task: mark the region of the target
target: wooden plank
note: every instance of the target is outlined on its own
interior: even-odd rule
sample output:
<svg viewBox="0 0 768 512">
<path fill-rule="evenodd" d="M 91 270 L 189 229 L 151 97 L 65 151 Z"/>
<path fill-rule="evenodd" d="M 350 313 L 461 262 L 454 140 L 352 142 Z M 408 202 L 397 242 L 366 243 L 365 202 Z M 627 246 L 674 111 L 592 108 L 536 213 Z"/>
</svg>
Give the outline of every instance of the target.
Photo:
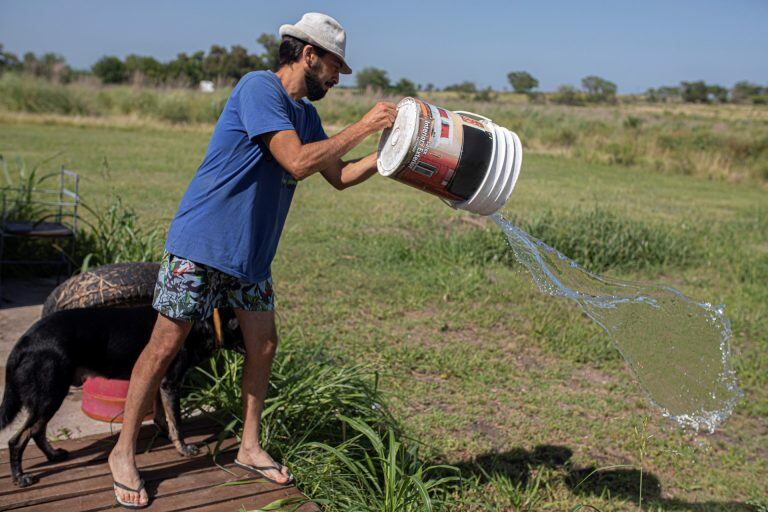
<svg viewBox="0 0 768 512">
<path fill-rule="evenodd" d="M 216 444 L 220 427 L 210 422 L 197 422 L 185 426 L 188 442 L 205 443 L 201 448 L 201 455 L 191 458 L 181 458 L 169 441 L 159 437 L 155 439 L 150 452 L 145 449 L 154 436 L 154 426 L 145 425 L 140 433 L 141 444 L 144 450 L 137 455 L 137 463 L 146 482 L 148 491 L 153 498 L 150 510 L 165 511 L 181 511 L 234 512 L 242 506 L 248 510 L 262 507 L 276 500 L 291 496 L 302 496 L 299 490 L 292 486 L 281 486 L 259 479 L 233 465 L 235 450 L 224 451 L 217 456 L 217 462 L 229 471 L 217 467 L 210 454 Z M 41 476 L 41 482 L 22 490 L 13 486 L 9 478 L 8 450 L 3 450 L 0 455 L 6 462 L 0 466 L 0 510 L 67 512 L 71 510 L 92 511 L 112 509 L 115 505 L 111 475 L 105 460 L 116 439 L 115 435 L 106 437 L 94 436 L 55 444 L 71 451 L 71 459 L 55 464 L 48 464 L 39 451 L 25 458 L 25 471 Z M 319 510 L 313 503 L 307 503 L 299 509 L 307 512 Z M 221 485 L 232 481 L 247 481 L 245 485 Z M 225 447 L 237 446 L 234 439 L 224 442 Z"/>
<path fill-rule="evenodd" d="M 163 512 L 186 510 L 194 510 L 200 507 L 209 507 L 209 510 L 238 510 L 239 506 L 233 509 L 227 505 L 217 506 L 229 502 L 242 502 L 250 508 L 262 507 L 278 499 L 289 496 L 301 496 L 300 492 L 294 487 L 279 486 L 263 480 L 248 479 L 250 483 L 242 485 L 220 485 L 225 483 L 239 480 L 237 473 L 231 475 L 220 469 L 209 465 L 203 471 L 179 473 L 172 475 L 147 472 L 142 473 L 147 480 L 147 490 L 153 498 L 149 510 Z M 89 492 L 73 496 L 51 497 L 53 501 L 48 501 L 23 504 L 6 510 L 25 511 L 49 510 L 58 512 L 74 510 L 85 511 L 109 510 L 115 503 L 110 478 L 100 481 L 102 485 L 97 489 L 92 486 Z"/>
<path fill-rule="evenodd" d="M 53 469 L 43 466 L 38 470 L 28 471 L 42 478 L 40 482 L 25 488 L 15 488 L 8 478 L 0 487 L 0 510 L 12 508 L 12 504 L 29 504 L 42 503 L 54 498 L 69 497 L 97 491 L 101 488 L 111 487 L 111 475 L 105 456 L 93 461 L 80 460 L 68 465 L 59 465 Z M 148 482 L 154 479 L 166 478 L 187 471 L 198 471 L 205 468 L 215 467 L 209 452 L 216 443 L 212 442 L 202 448 L 201 455 L 191 458 L 181 458 L 172 446 L 137 455 L 137 463 L 144 478 Z M 235 455 L 231 452 L 222 455 L 221 460 L 226 463 L 231 463 Z"/>
<path fill-rule="evenodd" d="M 111 445 L 106 450 L 95 452 L 85 456 L 79 455 L 57 463 L 50 463 L 45 459 L 36 459 L 30 463 L 24 464 L 23 468 L 26 473 L 36 475 L 43 481 L 39 482 L 45 484 L 45 479 L 51 478 L 55 481 L 66 481 L 66 475 L 77 468 L 81 471 L 101 465 L 105 466 Z M 175 461 L 184 459 L 170 443 L 164 443 L 157 447 L 153 447 L 151 451 L 137 452 L 137 462 L 140 467 L 162 461 Z M 199 434 L 188 438 L 190 442 L 198 445 L 202 454 L 212 453 L 216 441 L 207 441 L 212 437 L 208 434 Z M 0 497 L 6 490 L 12 486 L 11 476 L 9 470 L 0 478 Z"/>
<path fill-rule="evenodd" d="M 105 446 L 112 446 L 116 443 L 119 430 L 113 434 L 104 434 L 89 436 L 81 438 L 56 441 L 52 441 L 54 448 L 62 448 L 72 452 L 81 452 L 85 455 L 91 451 L 103 450 Z M 184 423 L 183 430 L 186 436 L 194 435 L 207 430 L 212 434 L 217 433 L 222 429 L 219 425 L 209 420 L 199 419 L 195 419 Z M 160 441 L 168 443 L 167 439 L 161 436 L 156 436 L 157 429 L 149 422 L 141 427 L 137 443 L 138 451 L 145 449 L 148 442 L 155 437 Z M 23 461 L 35 459 L 44 458 L 43 454 L 31 440 L 23 454 Z M 0 474 L 8 471 L 9 458 L 7 449 L 2 449 L 0 453 Z"/>
</svg>

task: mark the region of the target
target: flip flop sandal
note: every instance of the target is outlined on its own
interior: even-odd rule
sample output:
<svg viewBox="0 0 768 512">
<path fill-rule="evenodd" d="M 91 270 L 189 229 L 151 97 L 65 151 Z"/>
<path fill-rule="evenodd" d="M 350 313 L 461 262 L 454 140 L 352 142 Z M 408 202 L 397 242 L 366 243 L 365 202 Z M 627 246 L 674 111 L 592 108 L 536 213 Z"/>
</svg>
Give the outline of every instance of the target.
<svg viewBox="0 0 768 512">
<path fill-rule="evenodd" d="M 143 509 L 149 506 L 149 502 L 143 505 L 139 505 L 127 502 L 121 501 L 116 492 L 118 488 L 126 491 L 131 492 L 140 493 L 142 489 L 145 489 L 145 482 L 142 478 L 139 485 L 137 489 L 133 489 L 127 486 L 116 481 L 113 481 L 113 488 L 115 491 L 115 498 L 119 505 L 125 508 L 130 509 Z"/>
<path fill-rule="evenodd" d="M 267 476 L 263 471 L 274 470 L 281 472 L 284 466 L 277 462 L 273 465 L 267 466 L 254 466 L 243 463 L 235 459 L 233 464 L 245 470 L 258 475 L 272 483 L 279 485 L 289 485 L 295 482 L 294 475 L 288 470 L 288 480 L 285 482 L 279 482 Z"/>
</svg>

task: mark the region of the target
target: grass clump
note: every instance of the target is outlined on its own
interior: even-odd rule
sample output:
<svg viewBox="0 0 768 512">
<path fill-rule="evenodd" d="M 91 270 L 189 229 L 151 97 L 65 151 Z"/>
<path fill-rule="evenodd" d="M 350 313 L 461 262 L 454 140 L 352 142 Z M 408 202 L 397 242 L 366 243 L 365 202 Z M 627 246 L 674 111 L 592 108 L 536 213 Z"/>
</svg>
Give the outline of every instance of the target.
<svg viewBox="0 0 768 512">
<path fill-rule="evenodd" d="M 390 413 L 378 385 L 378 375 L 363 365 L 344 366 L 326 356 L 320 348 L 307 343 L 297 331 L 286 336 L 283 347 L 274 362 L 268 394 L 262 416 L 261 442 L 263 447 L 288 462 L 301 484 L 303 492 L 329 510 L 391 511 L 434 510 L 442 497 L 449 493 L 459 476 L 446 476 L 441 472 L 457 470 L 449 467 L 427 465 L 419 459 L 417 443 L 402 441 L 402 429 Z M 184 409 L 205 411 L 224 425 L 226 430 L 237 435 L 243 429 L 241 387 L 243 356 L 232 352 L 220 351 L 205 368 L 198 368 L 187 377 Z"/>
<path fill-rule="evenodd" d="M 529 219 L 519 221 L 523 229 L 592 271 L 598 272 L 613 268 L 625 270 L 639 270 L 651 267 L 686 267 L 698 262 L 700 251 L 693 233 L 687 229 L 675 229 L 661 223 L 652 223 L 634 220 L 597 206 L 587 210 L 574 210 L 564 214 L 546 210 Z"/>
<path fill-rule="evenodd" d="M 91 207 L 84 203 L 82 205 L 91 215 L 91 219 L 81 219 L 90 229 L 79 233 L 77 265 L 84 273 L 91 267 L 112 263 L 129 262 L 160 261 L 162 254 L 162 232 L 156 228 L 142 228 L 135 210 L 123 203 L 122 197 L 115 195 L 106 207 Z"/>
<path fill-rule="evenodd" d="M 444 465 L 428 465 L 420 460 L 418 446 L 413 443 L 409 445 L 399 441 L 396 432 L 390 429 L 382 435 L 372 429 L 362 421 L 341 416 L 353 437 L 336 446 L 311 442 L 304 446 L 299 460 L 306 462 L 312 473 L 322 475 L 307 492 L 328 511 L 412 512 L 438 510 L 445 508 L 447 498 L 461 480 L 456 468 Z"/>
</svg>

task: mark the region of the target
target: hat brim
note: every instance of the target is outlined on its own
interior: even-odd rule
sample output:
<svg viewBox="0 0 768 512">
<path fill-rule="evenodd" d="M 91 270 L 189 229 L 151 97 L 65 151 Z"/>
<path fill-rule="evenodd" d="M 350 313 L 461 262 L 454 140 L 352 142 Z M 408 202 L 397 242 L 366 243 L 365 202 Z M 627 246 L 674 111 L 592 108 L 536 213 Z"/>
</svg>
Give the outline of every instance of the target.
<svg viewBox="0 0 768 512">
<path fill-rule="evenodd" d="M 328 48 L 321 43 L 317 41 L 307 33 L 293 25 L 285 24 L 280 27 L 279 32 L 280 37 L 286 36 L 291 36 L 321 48 L 337 56 L 341 60 L 342 64 L 340 71 L 341 74 L 350 74 L 353 72 L 346 62 L 343 56 L 333 50 Z"/>
</svg>

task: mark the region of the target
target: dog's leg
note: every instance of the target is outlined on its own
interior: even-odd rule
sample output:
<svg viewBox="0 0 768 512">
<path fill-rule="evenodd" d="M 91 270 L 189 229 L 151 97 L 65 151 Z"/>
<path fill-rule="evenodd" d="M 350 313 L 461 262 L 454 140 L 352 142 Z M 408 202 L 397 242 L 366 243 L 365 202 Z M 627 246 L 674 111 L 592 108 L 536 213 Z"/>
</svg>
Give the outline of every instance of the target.
<svg viewBox="0 0 768 512">
<path fill-rule="evenodd" d="M 156 427 L 162 435 L 170 439 L 170 436 L 168 424 L 160 391 L 156 396 L 154 414 L 153 421 Z"/>
<path fill-rule="evenodd" d="M 23 452 L 32 436 L 34 428 L 38 420 L 31 412 L 22 428 L 9 440 L 9 450 L 12 479 L 14 484 L 20 487 L 26 487 L 35 483 L 40 479 L 36 475 L 23 474 L 22 463 Z"/>
<path fill-rule="evenodd" d="M 67 459 L 69 455 L 69 451 L 62 449 L 54 449 L 46 437 L 47 426 L 49 419 L 43 423 L 39 431 L 32 433 L 32 437 L 39 448 L 45 455 L 49 462 L 53 463 L 62 461 Z"/>
<path fill-rule="evenodd" d="M 197 455 L 199 451 L 198 447 L 194 445 L 189 445 L 185 443 L 179 427 L 181 423 L 180 400 L 179 398 L 180 388 L 176 383 L 162 382 L 160 392 L 161 399 L 167 421 L 168 432 L 169 438 L 181 455 L 187 457 Z"/>
</svg>

